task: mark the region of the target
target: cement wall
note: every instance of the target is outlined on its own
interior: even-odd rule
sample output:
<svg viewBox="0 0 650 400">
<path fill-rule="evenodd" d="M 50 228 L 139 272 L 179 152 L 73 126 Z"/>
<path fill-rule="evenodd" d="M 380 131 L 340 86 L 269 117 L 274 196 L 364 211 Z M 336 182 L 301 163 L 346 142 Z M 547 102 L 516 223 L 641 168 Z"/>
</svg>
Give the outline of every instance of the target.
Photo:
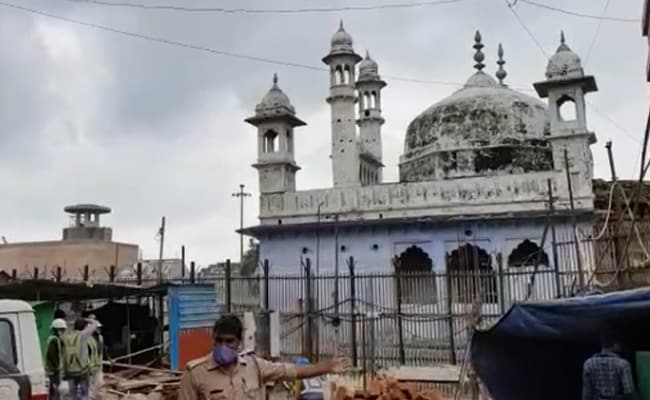
<svg viewBox="0 0 650 400">
<path fill-rule="evenodd" d="M 108 280 L 108 268 L 114 264 L 118 269 L 138 263 L 139 249 L 137 245 L 112 242 L 94 241 L 69 241 L 32 242 L 0 245 L 0 270 L 10 274 L 13 269 L 17 270 L 19 276 L 26 278 L 31 276 L 34 267 L 39 267 L 39 276 L 43 278 L 52 279 L 58 265 L 62 267 L 62 280 L 76 280 L 82 278 L 84 265 L 89 265 L 89 279 L 94 280 Z"/>
</svg>

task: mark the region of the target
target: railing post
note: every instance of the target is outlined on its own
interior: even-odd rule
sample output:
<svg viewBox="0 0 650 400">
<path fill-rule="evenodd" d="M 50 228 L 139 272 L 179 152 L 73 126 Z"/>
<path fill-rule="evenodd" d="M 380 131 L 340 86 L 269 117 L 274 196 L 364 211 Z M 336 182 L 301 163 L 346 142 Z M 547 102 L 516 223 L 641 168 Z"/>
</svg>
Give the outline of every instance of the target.
<svg viewBox="0 0 650 400">
<path fill-rule="evenodd" d="M 140 262 L 138 262 L 136 268 L 136 282 L 138 286 L 141 286 L 142 284 L 142 263 Z"/>
<path fill-rule="evenodd" d="M 231 267 L 231 263 L 230 259 L 227 259 L 225 265 L 225 277 L 226 283 L 225 281 L 226 309 L 227 313 L 232 313 L 232 293 L 231 278 L 232 278 L 231 274 L 232 272 Z"/>
<path fill-rule="evenodd" d="M 395 270 L 396 291 L 397 309 L 396 316 L 395 314 L 398 330 L 398 336 L 399 356 L 400 364 L 404 365 L 406 361 L 404 342 L 403 326 L 402 315 L 402 298 L 401 275 L 401 270 L 399 264 L 399 260 L 396 258 L 394 272 Z"/>
<path fill-rule="evenodd" d="M 264 292 L 264 308 L 266 312 L 270 312 L 270 295 L 269 291 L 270 285 L 270 275 L 269 277 L 270 267 L 269 260 L 265 258 L 263 265 Z"/>
<path fill-rule="evenodd" d="M 496 258 L 497 265 L 498 271 L 498 286 L 499 284 L 498 293 L 498 299 L 501 315 L 505 314 L 506 309 L 505 298 L 505 285 L 504 280 L 505 280 L 503 264 L 503 258 L 501 253 L 497 253 Z"/>
<path fill-rule="evenodd" d="M 12 280 L 17 280 L 17 269 L 12 269 Z"/>
<path fill-rule="evenodd" d="M 447 300 L 448 323 L 449 335 L 450 356 L 450 360 L 451 364 L 457 364 L 454 324 L 453 299 L 453 281 L 451 272 L 449 268 L 450 263 L 449 254 L 445 254 L 446 265 L 445 269 L 446 273 L 445 278 L 446 278 Z"/>
<path fill-rule="evenodd" d="M 35 266 L 33 269 L 33 279 L 38 279 L 39 275 L 39 268 Z"/>
<path fill-rule="evenodd" d="M 56 267 L 56 272 L 55 279 L 57 283 L 61 282 L 62 278 L 62 268 L 59 266 Z"/>
<path fill-rule="evenodd" d="M 88 282 L 89 278 L 89 266 L 87 265 L 85 265 L 83 271 L 83 280 L 84 282 Z"/>
<path fill-rule="evenodd" d="M 313 304 L 311 268 L 311 260 L 307 257 L 305 264 L 305 268 L 306 288 L 305 286 L 306 308 L 307 335 L 306 342 L 306 355 L 310 362 L 315 362 L 313 351 Z M 267 280 L 265 272 L 265 283 Z M 267 300 L 265 295 L 265 302 Z M 267 264 L 265 261 L 265 267 Z"/>
<path fill-rule="evenodd" d="M 186 275 L 185 266 L 186 261 L 185 256 L 185 247 L 183 244 L 181 247 L 181 284 L 183 280 L 184 280 Z"/>
<path fill-rule="evenodd" d="M 196 278 L 196 272 L 195 263 L 193 260 L 190 264 L 190 282 L 191 284 L 195 284 Z"/>
<path fill-rule="evenodd" d="M 358 366 L 357 332 L 356 307 L 356 296 L 355 277 L 355 273 L 354 258 L 350 255 L 348 262 L 350 278 L 349 277 L 350 287 L 350 296 L 351 318 L 351 347 L 352 345 L 351 353 L 352 363 L 354 367 Z"/>
</svg>

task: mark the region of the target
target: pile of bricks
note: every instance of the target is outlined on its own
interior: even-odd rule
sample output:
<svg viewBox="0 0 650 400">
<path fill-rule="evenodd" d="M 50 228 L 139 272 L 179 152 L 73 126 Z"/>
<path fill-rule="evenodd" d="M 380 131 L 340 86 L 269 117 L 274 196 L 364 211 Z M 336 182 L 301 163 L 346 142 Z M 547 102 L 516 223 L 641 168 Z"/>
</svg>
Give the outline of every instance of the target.
<svg viewBox="0 0 650 400">
<path fill-rule="evenodd" d="M 391 378 L 380 378 L 370 381 L 365 390 L 355 387 L 355 385 L 342 381 L 337 381 L 331 382 L 331 400 L 355 400 L 359 399 L 376 400 L 446 400 L 438 391 L 429 389 L 418 389 L 414 383 L 401 382 Z"/>
</svg>

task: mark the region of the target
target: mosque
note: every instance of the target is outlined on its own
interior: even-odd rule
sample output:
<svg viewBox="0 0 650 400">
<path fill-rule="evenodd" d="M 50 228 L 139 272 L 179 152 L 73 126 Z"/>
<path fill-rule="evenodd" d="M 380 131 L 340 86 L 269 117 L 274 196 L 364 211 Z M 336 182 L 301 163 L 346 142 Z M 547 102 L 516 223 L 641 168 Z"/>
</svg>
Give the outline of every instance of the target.
<svg viewBox="0 0 650 400">
<path fill-rule="evenodd" d="M 272 87 L 255 108 L 255 114 L 245 121 L 257 128 L 257 162 L 253 165 L 259 173 L 259 224 L 242 230 L 260 241 L 260 260 L 268 260 L 272 273 L 300 273 L 303 260 L 309 259 L 313 270 L 321 274 L 348 273 L 347 260 L 353 257 L 357 273 L 419 272 L 437 274 L 459 271 L 532 271 L 534 265 L 559 274 L 575 265 L 575 254 L 571 262 L 562 254 L 553 254 L 546 227 L 551 223 L 558 237 L 573 237 L 576 228 L 585 232 L 593 231 L 594 208 L 592 144 L 596 142 L 595 134 L 586 127 L 585 94 L 598 90 L 594 78 L 584 73 L 579 56 L 568 47 L 563 34 L 558 49 L 548 62 L 544 77 L 532 85 L 541 100 L 506 86 L 502 47 L 498 46 L 498 67 L 494 77 L 485 72 L 483 45 L 479 31 L 474 38 L 474 71 L 461 88 L 418 114 L 408 126 L 399 163 L 399 182 L 383 181 L 382 140 L 382 90 L 387 85 L 379 73 L 378 63 L 367 53 L 364 58 L 354 51 L 352 37 L 341 25 L 331 40 L 331 48 L 322 60 L 329 68 L 330 90 L 326 100 L 331 110 L 331 149 L 332 187 L 313 190 L 298 190 L 295 178 L 300 168 L 295 161 L 294 137 L 305 124 L 274 76 Z M 434 284 L 403 289 L 411 304 L 430 304 L 433 292 L 442 297 L 449 290 L 450 281 L 436 280 Z M 482 292 L 484 302 L 496 304 L 500 289 L 491 284 L 488 293 Z M 556 286 L 552 293 L 561 293 L 570 282 L 553 279 L 538 284 Z M 582 251 L 580 264 L 589 269 L 590 251 Z M 456 302 L 469 302 L 473 295 L 456 295 Z M 521 286 L 529 279 L 523 276 Z"/>
</svg>

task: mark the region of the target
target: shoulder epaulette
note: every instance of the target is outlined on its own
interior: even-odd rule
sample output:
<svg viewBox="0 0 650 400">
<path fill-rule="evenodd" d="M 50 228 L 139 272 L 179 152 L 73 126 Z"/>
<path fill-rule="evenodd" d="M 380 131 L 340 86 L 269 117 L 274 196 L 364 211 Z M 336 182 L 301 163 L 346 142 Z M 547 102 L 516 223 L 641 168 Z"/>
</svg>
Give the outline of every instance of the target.
<svg viewBox="0 0 650 400">
<path fill-rule="evenodd" d="M 208 357 L 202 357 L 197 359 L 189 361 L 186 365 L 186 369 L 189 370 L 191 370 L 195 368 L 200 365 L 204 364 L 208 359 Z"/>
</svg>

